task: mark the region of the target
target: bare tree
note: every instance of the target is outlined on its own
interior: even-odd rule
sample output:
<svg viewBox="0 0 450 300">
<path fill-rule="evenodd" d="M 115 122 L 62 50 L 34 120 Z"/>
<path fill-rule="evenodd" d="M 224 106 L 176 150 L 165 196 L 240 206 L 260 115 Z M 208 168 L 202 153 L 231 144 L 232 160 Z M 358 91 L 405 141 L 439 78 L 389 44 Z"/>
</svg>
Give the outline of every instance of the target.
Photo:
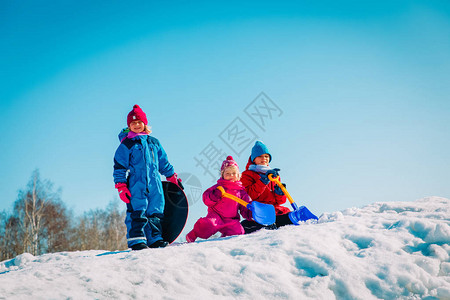
<svg viewBox="0 0 450 300">
<path fill-rule="evenodd" d="M 44 212 L 44 216 L 41 222 L 43 227 L 41 239 L 41 250 L 45 252 L 56 252 L 72 250 L 71 241 L 73 234 L 73 229 L 71 220 L 73 219 L 71 212 L 68 212 L 63 202 L 58 200 L 54 200 L 45 204 Z"/>
<path fill-rule="evenodd" d="M 8 218 L 7 213 L 3 210 L 0 214 L 0 261 L 2 261 L 8 258 L 8 248 L 9 248 L 7 236 L 9 234 L 7 226 Z"/>
<path fill-rule="evenodd" d="M 57 199 L 57 194 L 52 192 L 52 183 L 47 180 L 43 182 L 40 178 L 39 170 L 34 170 L 26 189 L 19 192 L 19 197 L 15 204 L 14 211 L 18 215 L 20 229 L 23 234 L 22 246 L 23 244 L 22 252 L 28 252 L 34 255 L 40 254 L 39 247 L 40 236 L 43 232 L 42 221 L 45 211 L 45 205 L 49 202 Z"/>
<path fill-rule="evenodd" d="M 102 246 L 102 242 L 104 238 L 102 230 L 102 226 L 105 222 L 104 210 L 96 209 L 84 213 L 80 220 L 78 228 L 77 233 L 79 237 L 79 242 L 80 246 L 79 250 L 85 250 L 94 249 L 98 250 L 103 248 Z"/>
<path fill-rule="evenodd" d="M 10 258 L 22 253 L 27 252 L 36 255 L 49 252 L 58 251 L 69 250 L 69 234 L 71 231 L 70 219 L 64 204 L 59 200 L 59 192 L 54 192 L 52 183 L 47 180 L 40 180 L 39 170 L 34 170 L 26 188 L 20 191 L 17 199 L 14 204 L 12 214 L 8 217 L 5 212 L 2 217 L 2 247 L 2 258 Z"/>
<path fill-rule="evenodd" d="M 119 211 L 117 203 L 111 202 L 105 210 L 100 209 L 92 210 L 85 212 L 83 216 L 79 218 L 78 224 L 75 229 L 75 235 L 74 240 L 78 246 L 78 250 L 87 250 L 91 249 L 104 250 L 121 250 L 127 248 L 126 239 L 126 228 L 123 221 L 125 217 L 125 211 Z"/>
<path fill-rule="evenodd" d="M 39 170 L 34 170 L 25 190 L 20 190 L 11 214 L 0 212 L 0 259 L 3 260 L 12 258 L 22 253 L 27 252 L 36 255 L 50 252 L 99 249 L 110 250 L 121 250 L 127 248 L 126 237 L 126 228 L 124 223 L 125 215 L 125 209 L 120 210 L 118 200 L 110 202 L 106 209 L 97 209 L 86 212 L 80 217 L 74 218 L 72 212 L 68 211 L 59 197 L 60 192 L 54 192 L 52 183 L 47 180 L 40 180 Z"/>
<path fill-rule="evenodd" d="M 107 208 L 107 217 L 105 227 L 107 240 L 106 249 L 115 250 L 127 249 L 126 236 L 126 227 L 124 223 L 125 215 L 125 210 L 119 211 L 119 201 L 111 201 Z"/>
<path fill-rule="evenodd" d="M 5 260 L 16 256 L 22 253 L 22 249 L 20 241 L 21 240 L 21 236 L 18 229 L 19 227 L 19 219 L 13 216 L 9 216 L 5 213 L 1 223 L 3 229 L 2 232 L 2 236 L 0 240 L 1 246 L 1 260 Z"/>
</svg>

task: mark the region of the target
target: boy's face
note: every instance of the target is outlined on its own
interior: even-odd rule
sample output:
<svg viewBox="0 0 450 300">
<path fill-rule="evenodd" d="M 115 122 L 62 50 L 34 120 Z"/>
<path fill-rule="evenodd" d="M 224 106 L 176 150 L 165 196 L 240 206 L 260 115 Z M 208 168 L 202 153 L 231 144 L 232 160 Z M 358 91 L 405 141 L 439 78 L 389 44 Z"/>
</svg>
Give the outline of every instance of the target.
<svg viewBox="0 0 450 300">
<path fill-rule="evenodd" d="M 144 126 L 145 126 L 143 122 L 139 120 L 135 121 L 132 121 L 129 126 L 131 131 L 135 133 L 139 133 L 143 131 L 144 131 Z"/>
<path fill-rule="evenodd" d="M 254 163 L 257 165 L 261 165 L 268 166 L 269 164 L 270 159 L 270 155 L 266 154 L 262 154 L 264 155 L 259 156 L 254 159 Z"/>
<path fill-rule="evenodd" d="M 223 177 L 226 181 L 227 180 L 234 182 L 239 180 L 240 175 L 238 169 L 234 167 L 227 167 L 223 172 Z"/>
</svg>

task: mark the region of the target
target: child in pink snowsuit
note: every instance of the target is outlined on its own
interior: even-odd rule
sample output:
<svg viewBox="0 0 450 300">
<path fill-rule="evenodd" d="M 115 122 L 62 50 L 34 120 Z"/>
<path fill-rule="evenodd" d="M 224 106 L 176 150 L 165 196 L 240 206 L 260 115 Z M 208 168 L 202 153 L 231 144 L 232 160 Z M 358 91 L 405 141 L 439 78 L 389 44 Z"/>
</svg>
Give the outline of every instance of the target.
<svg viewBox="0 0 450 300">
<path fill-rule="evenodd" d="M 208 207 L 208 211 L 207 216 L 199 219 L 195 224 L 193 230 L 186 235 L 187 242 L 194 242 L 198 236 L 203 239 L 207 239 L 217 232 L 222 232 L 222 237 L 244 234 L 245 232 L 240 222 L 240 217 L 239 212 L 246 219 L 251 220 L 252 216 L 251 211 L 245 207 L 231 199 L 222 196 L 222 192 L 216 188 L 221 185 L 226 192 L 244 200 L 249 203 L 251 201 L 240 180 L 240 175 L 238 166 L 231 156 L 228 156 L 221 166 L 221 177 L 214 186 L 207 189 L 203 194 L 203 201 Z"/>
</svg>

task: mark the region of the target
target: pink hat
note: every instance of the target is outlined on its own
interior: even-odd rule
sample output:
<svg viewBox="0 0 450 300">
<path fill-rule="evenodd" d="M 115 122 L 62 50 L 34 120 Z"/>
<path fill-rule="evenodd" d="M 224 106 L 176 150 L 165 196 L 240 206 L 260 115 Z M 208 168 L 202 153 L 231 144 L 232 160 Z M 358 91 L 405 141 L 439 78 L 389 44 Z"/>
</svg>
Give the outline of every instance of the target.
<svg viewBox="0 0 450 300">
<path fill-rule="evenodd" d="M 139 106 L 138 104 L 134 105 L 132 110 L 129 113 L 127 117 L 127 125 L 130 126 L 130 123 L 134 121 L 139 120 L 143 122 L 146 126 L 148 124 L 147 117 L 146 115 Z"/>
<path fill-rule="evenodd" d="M 227 156 L 226 160 L 223 161 L 221 168 L 221 172 L 223 172 L 224 169 L 231 166 L 235 166 L 238 170 L 239 172 L 239 167 L 237 163 L 232 157 L 233 156 Z"/>
</svg>

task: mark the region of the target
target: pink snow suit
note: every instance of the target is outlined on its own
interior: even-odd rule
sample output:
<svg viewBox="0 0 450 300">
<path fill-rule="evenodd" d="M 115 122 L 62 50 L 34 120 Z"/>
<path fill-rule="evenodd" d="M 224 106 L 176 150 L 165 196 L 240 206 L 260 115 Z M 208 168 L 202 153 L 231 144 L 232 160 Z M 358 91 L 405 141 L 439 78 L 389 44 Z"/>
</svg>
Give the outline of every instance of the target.
<svg viewBox="0 0 450 300">
<path fill-rule="evenodd" d="M 192 242 L 198 237 L 206 239 L 218 232 L 222 232 L 222 237 L 244 234 L 244 230 L 240 222 L 240 217 L 239 212 L 246 219 L 251 220 L 252 215 L 250 210 L 231 199 L 220 196 L 221 194 L 217 187 L 222 186 L 226 192 L 244 200 L 250 204 L 251 201 L 240 181 L 234 182 L 220 178 L 217 182 L 217 184 L 207 189 L 203 194 L 203 201 L 208 207 L 208 213 L 206 217 L 201 218 L 195 223 L 194 228 L 187 236 L 188 242 Z"/>
</svg>

